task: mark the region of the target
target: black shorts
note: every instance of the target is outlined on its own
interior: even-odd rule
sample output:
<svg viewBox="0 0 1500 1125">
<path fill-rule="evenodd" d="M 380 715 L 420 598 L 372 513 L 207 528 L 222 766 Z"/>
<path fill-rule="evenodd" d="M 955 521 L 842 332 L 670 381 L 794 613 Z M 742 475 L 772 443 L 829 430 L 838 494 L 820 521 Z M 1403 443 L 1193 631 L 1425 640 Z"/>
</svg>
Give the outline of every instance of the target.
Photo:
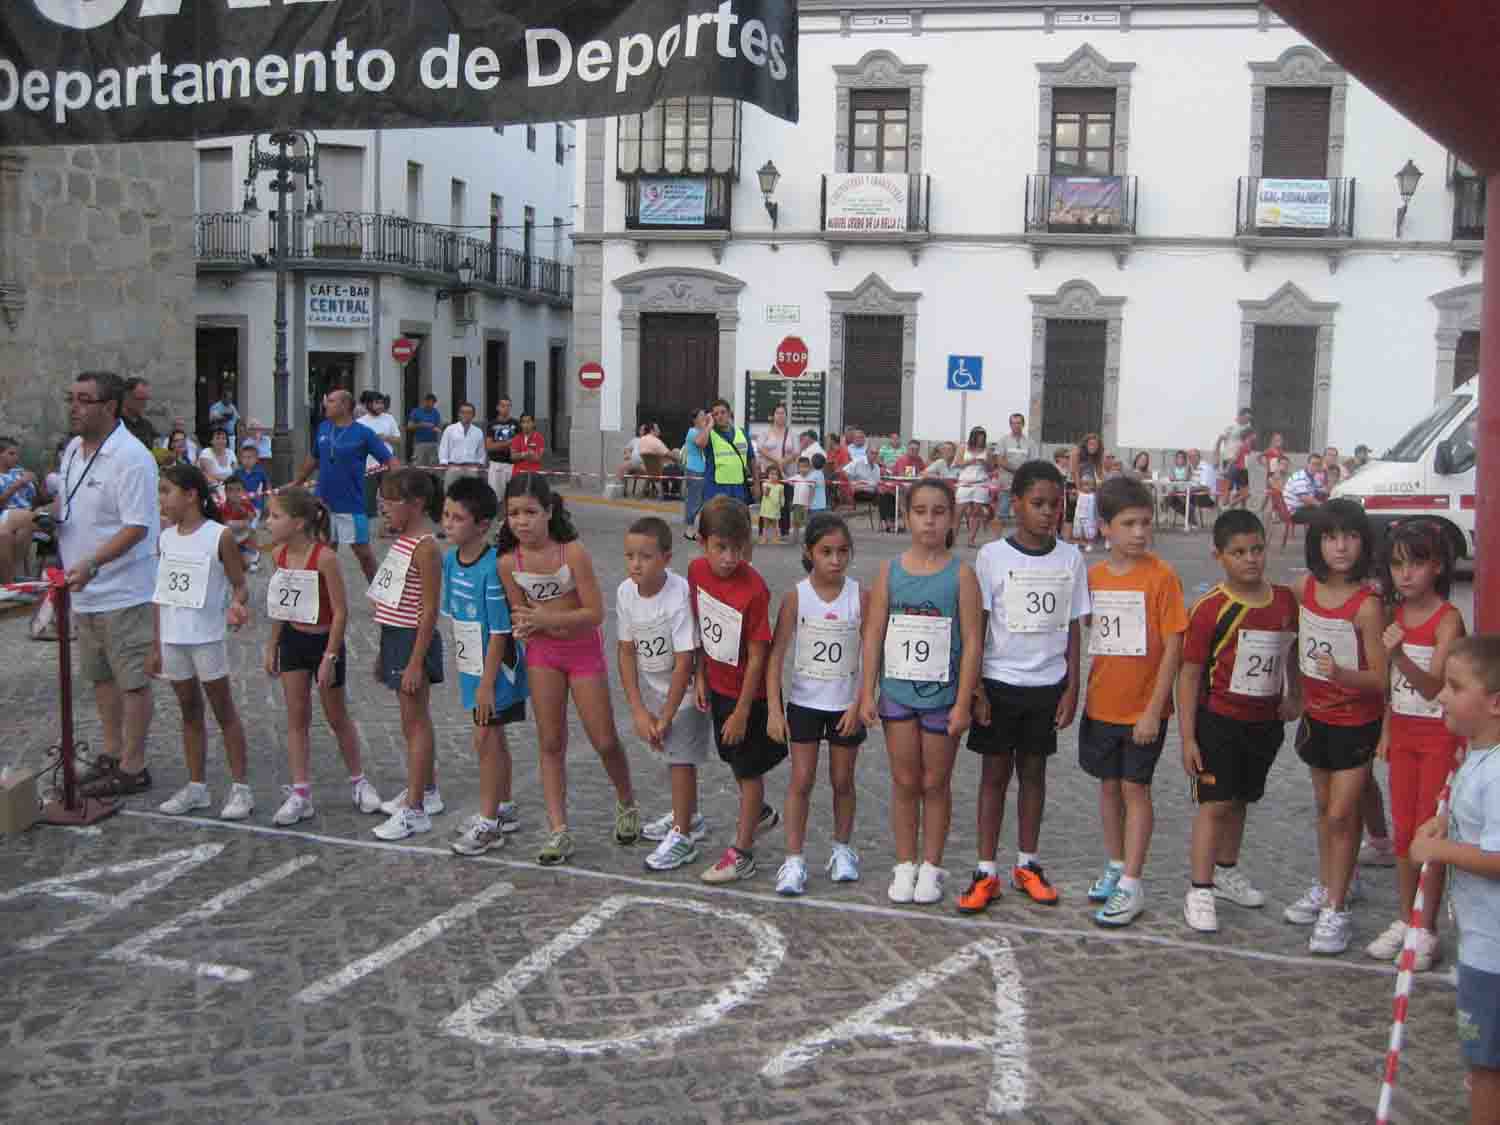
<svg viewBox="0 0 1500 1125">
<path fill-rule="evenodd" d="M 1084 772 L 1099 780 L 1121 780 L 1147 786 L 1151 784 L 1166 738 L 1167 722 L 1163 720 L 1157 738 L 1150 744 L 1138 745 L 1133 740 L 1133 726 L 1103 722 L 1085 715 L 1081 723 L 1078 738 L 1079 763 Z"/>
<path fill-rule="evenodd" d="M 1248 489 L 1250 484 L 1250 476 L 1248 468 L 1229 468 L 1226 475 L 1232 490 Z"/>
<path fill-rule="evenodd" d="M 837 725 L 843 713 L 839 711 L 825 711 L 788 703 L 786 707 L 786 720 L 789 740 L 794 743 L 819 743 L 825 740 L 831 746 L 856 747 L 865 742 L 866 730 L 862 724 L 852 736 L 846 737 L 838 733 Z"/>
<path fill-rule="evenodd" d="M 378 664 L 380 682 L 392 690 L 399 691 L 404 673 L 413 651 L 417 629 L 383 624 L 381 628 Z M 424 670 L 429 683 L 438 684 L 444 681 L 442 633 L 434 629 L 424 660 Z"/>
<path fill-rule="evenodd" d="M 489 720 L 483 723 L 479 721 L 477 710 L 471 711 L 471 716 L 475 727 L 501 726 L 524 722 L 526 717 L 525 701 L 521 700 L 502 710 L 497 711 L 492 710 Z"/>
<path fill-rule="evenodd" d="M 1221 716 L 1201 706 L 1197 712 L 1196 736 L 1203 766 L 1194 786 L 1195 797 L 1200 804 L 1215 801 L 1256 802 L 1263 796 L 1268 775 L 1284 740 L 1285 726 L 1280 720 L 1249 721 Z"/>
<path fill-rule="evenodd" d="M 719 757 L 730 766 L 736 781 L 759 778 L 781 763 L 788 756 L 788 747 L 769 738 L 768 731 L 768 705 L 766 699 L 757 699 L 752 702 L 744 736 L 740 743 L 732 746 L 724 746 L 721 739 L 722 726 L 736 707 L 737 699 L 710 692 L 710 710 L 713 721 L 713 736 Z"/>
<path fill-rule="evenodd" d="M 1311 768 L 1334 772 L 1365 767 L 1373 760 L 1383 724 L 1380 720 L 1358 726 L 1339 726 L 1325 723 L 1310 717 L 1303 717 L 1296 736 L 1296 747 L 1299 757 Z"/>
<path fill-rule="evenodd" d="M 278 643 L 278 665 L 281 672 L 306 671 L 316 676 L 326 649 L 330 634 L 298 631 L 289 624 L 283 624 Z M 346 674 L 346 653 L 342 644 L 334 661 L 334 672 L 333 687 L 344 687 Z"/>
<path fill-rule="evenodd" d="M 988 725 L 972 724 L 967 741 L 967 748 L 982 755 L 1009 753 L 1052 755 L 1057 751 L 1056 711 L 1067 681 L 1045 686 L 1015 686 L 984 678 L 983 685 L 990 704 L 991 720 Z"/>
</svg>

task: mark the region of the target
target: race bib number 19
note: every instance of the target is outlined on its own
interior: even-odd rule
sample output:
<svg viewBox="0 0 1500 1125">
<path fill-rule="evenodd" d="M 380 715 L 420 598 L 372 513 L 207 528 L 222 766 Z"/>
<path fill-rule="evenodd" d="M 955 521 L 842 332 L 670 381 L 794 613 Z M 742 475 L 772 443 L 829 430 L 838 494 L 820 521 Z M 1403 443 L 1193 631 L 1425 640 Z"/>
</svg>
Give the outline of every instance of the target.
<svg viewBox="0 0 1500 1125">
<path fill-rule="evenodd" d="M 891 678 L 921 682 L 947 683 L 950 677 L 952 628 L 952 618 L 904 614 L 894 614 L 889 617 L 884 646 L 885 675 Z"/>
</svg>

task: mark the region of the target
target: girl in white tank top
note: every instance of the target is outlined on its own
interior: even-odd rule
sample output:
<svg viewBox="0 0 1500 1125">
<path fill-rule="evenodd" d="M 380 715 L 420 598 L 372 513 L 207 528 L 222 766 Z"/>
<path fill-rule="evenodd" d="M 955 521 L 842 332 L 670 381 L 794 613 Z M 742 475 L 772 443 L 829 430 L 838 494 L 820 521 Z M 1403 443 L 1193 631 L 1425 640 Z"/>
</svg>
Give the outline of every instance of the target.
<svg viewBox="0 0 1500 1125">
<path fill-rule="evenodd" d="M 238 628 L 248 621 L 248 589 L 239 549 L 218 518 L 211 484 L 198 467 L 174 464 L 161 471 L 161 512 L 171 525 L 161 532 L 155 601 L 159 642 L 148 656 L 148 672 L 169 680 L 182 710 L 184 746 L 189 782 L 159 807 L 164 813 L 179 815 L 210 807 L 211 799 L 205 778 L 205 749 L 207 736 L 202 697 L 206 695 L 223 735 L 232 781 L 229 799 L 219 815 L 226 819 L 246 819 L 253 810 L 253 797 L 246 780 L 246 736 L 232 696 L 225 627 Z"/>
<path fill-rule="evenodd" d="M 860 658 L 868 592 L 846 574 L 852 555 L 852 537 L 842 518 L 821 512 L 811 519 L 805 532 L 803 565 L 810 573 L 781 604 L 768 666 L 768 731 L 773 739 L 791 744 L 792 771 L 784 811 L 787 833 L 787 857 L 778 874 L 777 893 L 792 895 L 804 893 L 807 875 L 803 852 L 810 797 L 816 777 L 820 744 L 826 740 L 830 748 L 830 778 L 834 792 L 835 843 L 827 868 L 836 883 L 859 879 L 859 859 L 850 844 L 855 812 L 854 769 L 858 749 L 866 734 L 859 712 Z M 793 657 L 793 670 L 783 693 L 783 664 L 789 651 Z"/>
</svg>

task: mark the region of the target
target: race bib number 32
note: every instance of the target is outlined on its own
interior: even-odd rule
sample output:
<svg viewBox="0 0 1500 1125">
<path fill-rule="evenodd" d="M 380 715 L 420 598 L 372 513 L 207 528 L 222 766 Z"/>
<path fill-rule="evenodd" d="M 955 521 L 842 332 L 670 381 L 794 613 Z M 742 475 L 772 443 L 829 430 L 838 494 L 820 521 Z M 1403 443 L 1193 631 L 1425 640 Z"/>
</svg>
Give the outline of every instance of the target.
<svg viewBox="0 0 1500 1125">
<path fill-rule="evenodd" d="M 672 671 L 675 663 L 675 653 L 673 649 L 670 620 L 664 619 L 645 626 L 632 628 L 638 666 L 642 671 L 658 674 Z"/>
</svg>

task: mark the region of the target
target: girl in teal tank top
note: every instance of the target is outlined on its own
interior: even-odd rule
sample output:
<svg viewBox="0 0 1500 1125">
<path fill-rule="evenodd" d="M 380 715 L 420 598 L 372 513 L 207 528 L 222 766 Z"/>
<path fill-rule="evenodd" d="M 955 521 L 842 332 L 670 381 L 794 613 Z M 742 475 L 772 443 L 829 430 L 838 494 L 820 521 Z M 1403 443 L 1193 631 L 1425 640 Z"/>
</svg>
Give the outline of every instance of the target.
<svg viewBox="0 0 1500 1125">
<path fill-rule="evenodd" d="M 887 896 L 895 903 L 931 904 L 943 900 L 942 860 L 951 817 L 951 776 L 959 737 L 970 724 L 970 707 L 978 685 L 982 652 L 980 593 L 974 570 L 952 553 L 957 504 L 948 481 L 925 477 L 905 492 L 903 500 L 913 545 L 899 558 L 883 566 L 871 594 L 862 665 L 861 709 L 866 725 L 882 722 L 892 774 L 891 819 L 897 862 Z M 918 823 L 922 834 L 919 863 Z"/>
</svg>

